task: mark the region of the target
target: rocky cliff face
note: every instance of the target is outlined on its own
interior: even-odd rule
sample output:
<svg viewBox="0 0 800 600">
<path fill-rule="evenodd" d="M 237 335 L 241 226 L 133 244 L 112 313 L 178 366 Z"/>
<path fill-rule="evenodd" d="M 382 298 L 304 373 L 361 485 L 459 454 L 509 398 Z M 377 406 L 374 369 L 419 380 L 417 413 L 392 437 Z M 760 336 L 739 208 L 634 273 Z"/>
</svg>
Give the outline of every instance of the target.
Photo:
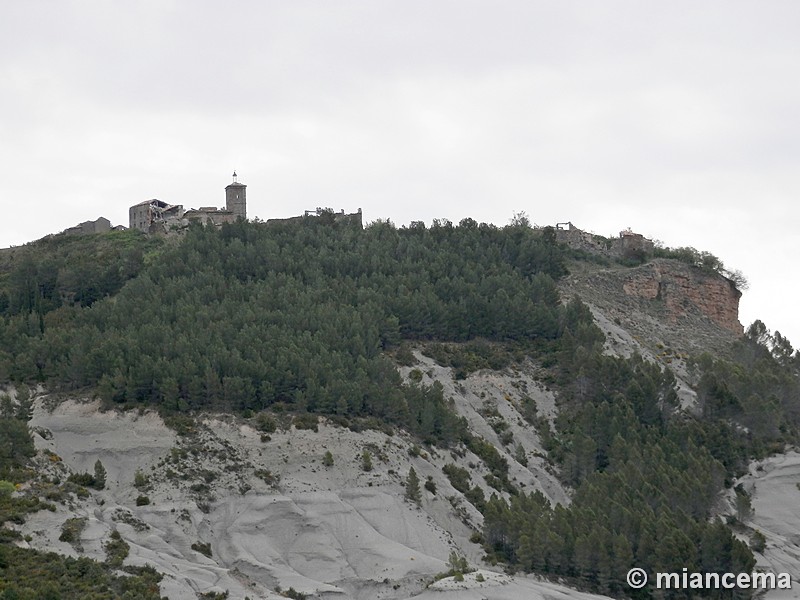
<svg viewBox="0 0 800 600">
<path fill-rule="evenodd" d="M 627 296 L 646 300 L 662 302 L 669 320 L 675 324 L 695 310 L 719 326 L 740 336 L 744 331 L 738 317 L 739 300 L 742 294 L 731 281 L 720 275 L 706 272 L 675 261 L 667 260 L 658 260 L 630 271 L 623 283 L 623 290 Z"/>
<path fill-rule="evenodd" d="M 744 330 L 738 319 L 739 292 L 725 277 L 704 272 L 674 260 L 659 259 L 635 268 L 620 267 L 603 268 L 585 263 L 571 265 L 572 273 L 558 284 L 565 300 L 577 296 L 589 305 L 607 338 L 607 352 L 626 357 L 634 352 L 662 361 L 674 369 L 677 360 L 708 351 L 723 356 L 730 350 L 731 344 Z"/>
</svg>

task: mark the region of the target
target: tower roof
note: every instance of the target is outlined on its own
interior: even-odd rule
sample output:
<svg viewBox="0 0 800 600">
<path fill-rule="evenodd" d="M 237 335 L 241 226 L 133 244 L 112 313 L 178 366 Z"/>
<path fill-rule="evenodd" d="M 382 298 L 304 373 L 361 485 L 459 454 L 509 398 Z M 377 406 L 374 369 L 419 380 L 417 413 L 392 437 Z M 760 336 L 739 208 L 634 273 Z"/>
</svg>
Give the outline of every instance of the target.
<svg viewBox="0 0 800 600">
<path fill-rule="evenodd" d="M 246 185 L 242 184 L 237 181 L 237 175 L 236 171 L 234 171 L 232 176 L 233 178 L 233 182 L 227 186 L 226 185 L 226 189 L 233 187 L 246 187 Z"/>
</svg>

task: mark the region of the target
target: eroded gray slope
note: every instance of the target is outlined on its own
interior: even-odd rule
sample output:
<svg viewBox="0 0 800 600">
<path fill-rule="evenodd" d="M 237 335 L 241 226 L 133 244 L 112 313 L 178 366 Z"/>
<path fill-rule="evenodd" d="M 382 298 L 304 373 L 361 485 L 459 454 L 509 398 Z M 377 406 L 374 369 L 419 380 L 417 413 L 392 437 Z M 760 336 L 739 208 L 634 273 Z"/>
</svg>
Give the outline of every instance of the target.
<svg viewBox="0 0 800 600">
<path fill-rule="evenodd" d="M 411 451 L 415 441 L 402 433 L 356 432 L 322 423 L 317 432 L 292 428 L 275 432 L 267 439 L 243 422 L 230 417 L 207 417 L 191 436 L 176 436 L 153 412 L 100 412 L 98 404 L 66 401 L 49 413 L 38 399 L 32 423 L 45 436 L 35 435 L 37 448 L 51 452 L 51 458 L 39 456 L 57 468 L 89 472 L 99 458 L 108 472 L 107 488 L 82 500 L 73 498 L 54 512 L 34 513 L 24 527 L 33 547 L 102 559 L 111 532 L 116 529 L 131 548 L 126 565 L 151 564 L 165 574 L 161 593 L 175 600 L 194 599 L 199 592 L 228 590 L 231 598 L 277 598 L 275 587 L 290 588 L 324 598 L 442 598 L 597 598 L 529 579 L 488 576 L 469 590 L 445 580 L 426 592 L 434 574 L 447 570 L 446 561 L 454 548 L 467 556 L 471 564 L 479 566 L 482 549 L 468 540 L 472 531 L 481 527 L 482 516 L 448 482 L 441 467 L 452 462 L 469 470 L 473 484 L 483 488 L 487 496 L 493 492 L 482 477 L 489 472 L 472 452 Z M 509 475 L 523 489 L 540 489 L 555 501 L 566 502 L 569 498 L 549 470 L 537 434 L 524 423 L 520 410 L 523 395 L 533 396 L 543 416 L 554 417 L 552 395 L 526 372 L 480 373 L 455 383 L 449 370 L 423 358 L 425 377 L 438 380 L 477 433 L 496 443 L 500 443 L 484 409 L 491 404 L 527 452 L 528 468 L 516 462 L 511 446 L 502 449 L 510 464 Z M 405 478 L 412 465 L 423 483 L 429 478 L 436 485 L 436 493 L 423 489 L 420 507 L 404 499 Z M 75 516 L 88 519 L 80 540 L 82 551 L 58 539 L 64 521 Z M 144 490 L 132 486 L 137 468 L 151 478 Z M 365 449 L 373 455 L 373 471 L 362 471 L 361 456 Z M 321 459 L 327 449 L 334 455 L 334 466 L 325 468 Z M 197 544 L 210 544 L 211 557 L 199 552 Z M 151 504 L 137 507 L 136 498 L 144 494 Z"/>
</svg>

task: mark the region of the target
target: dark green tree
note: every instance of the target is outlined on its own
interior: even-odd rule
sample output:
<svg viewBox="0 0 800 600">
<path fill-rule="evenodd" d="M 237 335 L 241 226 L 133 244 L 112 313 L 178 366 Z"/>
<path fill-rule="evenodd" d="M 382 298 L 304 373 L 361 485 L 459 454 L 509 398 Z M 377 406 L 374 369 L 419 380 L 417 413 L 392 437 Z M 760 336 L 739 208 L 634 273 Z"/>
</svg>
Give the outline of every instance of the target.
<svg viewBox="0 0 800 600">
<path fill-rule="evenodd" d="M 107 472 L 99 458 L 94 465 L 94 478 L 93 487 L 98 490 L 103 490 L 106 484 Z"/>
<path fill-rule="evenodd" d="M 405 498 L 417 504 L 421 504 L 421 495 L 420 482 L 417 474 L 414 468 L 411 466 L 406 480 L 405 489 Z"/>
</svg>

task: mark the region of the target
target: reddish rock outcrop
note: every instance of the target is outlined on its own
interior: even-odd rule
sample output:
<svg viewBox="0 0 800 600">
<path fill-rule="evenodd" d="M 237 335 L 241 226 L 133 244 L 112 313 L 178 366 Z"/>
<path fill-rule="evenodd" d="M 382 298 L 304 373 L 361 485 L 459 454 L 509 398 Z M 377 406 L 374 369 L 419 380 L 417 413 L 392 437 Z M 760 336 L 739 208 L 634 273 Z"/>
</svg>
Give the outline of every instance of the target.
<svg viewBox="0 0 800 600">
<path fill-rule="evenodd" d="M 710 273 L 673 260 L 657 260 L 629 272 L 623 283 L 623 288 L 626 295 L 641 299 L 662 302 L 670 320 L 675 322 L 696 310 L 718 325 L 738 335 L 743 334 L 743 328 L 738 318 L 738 310 L 741 293 L 730 280 L 716 273 Z"/>
</svg>

